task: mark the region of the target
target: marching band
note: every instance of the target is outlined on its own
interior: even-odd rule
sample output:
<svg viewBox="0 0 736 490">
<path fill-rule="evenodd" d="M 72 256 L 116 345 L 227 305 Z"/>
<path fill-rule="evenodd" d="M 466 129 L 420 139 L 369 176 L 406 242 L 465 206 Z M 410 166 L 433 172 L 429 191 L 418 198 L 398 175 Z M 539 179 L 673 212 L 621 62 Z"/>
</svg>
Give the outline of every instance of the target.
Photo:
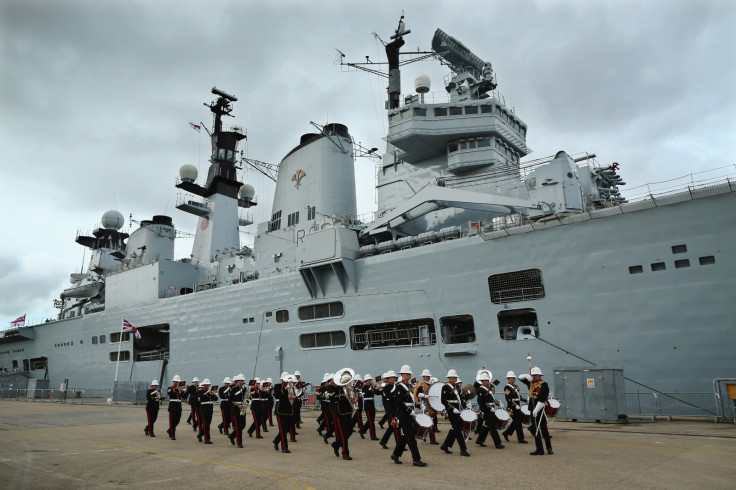
<svg viewBox="0 0 736 490">
<path fill-rule="evenodd" d="M 448 369 L 445 383 L 440 382 L 425 368 L 417 382 L 410 365 L 403 365 L 397 374 L 392 369 L 374 378 L 369 372 L 362 377 L 350 368 L 343 368 L 334 373 L 325 373 L 321 383 L 314 387 L 314 401 L 321 409 L 317 431 L 327 445 L 334 436 L 331 446 L 336 457 L 352 461 L 349 445 L 350 436 L 356 430 L 364 440 L 366 432 L 386 450 L 392 434 L 396 444 L 389 458 L 396 464 L 402 464 L 401 457 L 408 446 L 414 466 L 422 467 L 427 465 L 421 458 L 419 446 L 422 442 L 439 445 L 435 438 L 438 416 L 444 416 L 451 426 L 440 448 L 444 453 L 453 454 L 451 449 L 457 439 L 461 456 L 470 456 L 466 443 L 476 437 L 475 444 L 486 448 L 485 441 L 489 433 L 496 449 L 504 449 L 501 436 L 507 441 L 515 432 L 519 443 L 527 444 L 522 427 L 527 425 L 536 442 L 535 455 L 553 454 L 547 423 L 555 419 L 560 405 L 553 397 L 539 367 L 532 367 L 529 355 L 529 373 L 518 376 L 509 370 L 503 391 L 506 407 L 495 395 L 495 386 L 500 384 L 486 368 L 477 372 L 474 384 L 463 385 L 455 369 Z M 309 384 L 302 380 L 300 372 L 282 373 L 277 384 L 255 377 L 246 386 L 244 374 L 224 378 L 220 389 L 206 378 L 200 383 L 196 376 L 189 386 L 176 374 L 164 398 L 155 379 L 146 393 L 146 436 L 155 437 L 154 428 L 160 404 L 168 400 L 169 426 L 167 430 L 170 440 L 176 440 L 176 430 L 182 415 L 182 403 L 187 400 L 191 407 L 189 418 L 200 442 L 212 444 L 210 428 L 215 405 L 219 402 L 222 421 L 218 426 L 220 434 L 226 435 L 234 446 L 243 448 L 243 430 L 246 424 L 246 414 L 250 409 L 252 420 L 247 435 L 262 439 L 261 431 L 268 432 L 268 426 L 273 426 L 272 415 L 276 416 L 278 431 L 272 442 L 276 451 L 291 453 L 288 442 L 296 442 L 296 429 L 301 428 L 301 406 L 306 400 L 306 389 Z M 382 438 L 377 438 L 375 399 L 381 396 L 385 414 L 379 425 L 388 424 Z M 528 400 L 524 401 L 515 379 L 520 380 L 529 390 Z"/>
</svg>

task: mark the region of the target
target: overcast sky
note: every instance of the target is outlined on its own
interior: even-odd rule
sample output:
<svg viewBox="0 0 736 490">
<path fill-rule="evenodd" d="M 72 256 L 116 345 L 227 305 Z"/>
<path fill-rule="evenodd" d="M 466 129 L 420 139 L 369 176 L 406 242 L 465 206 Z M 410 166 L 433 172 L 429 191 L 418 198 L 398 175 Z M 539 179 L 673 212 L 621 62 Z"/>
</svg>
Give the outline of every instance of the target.
<svg viewBox="0 0 736 490">
<path fill-rule="evenodd" d="M 78 231 L 90 233 L 106 210 L 116 209 L 138 221 L 156 214 L 170 214 L 179 230 L 194 231 L 195 220 L 176 209 L 174 181 L 182 164 L 192 163 L 206 173 L 208 141 L 189 127 L 188 121 L 211 123 L 210 112 L 201 104 L 213 100 L 210 90 L 213 85 L 239 97 L 233 114 L 248 131 L 247 156 L 276 164 L 298 143 L 300 135 L 314 130 L 309 121 L 346 123 L 357 142 L 384 149 L 386 80 L 363 73 L 344 73 L 332 63 L 338 47 L 349 61 L 384 60 L 383 48 L 371 33 L 388 40 L 404 8 L 409 33 L 404 50 L 428 49 L 437 26 L 457 38 L 481 58 L 491 62 L 506 101 L 528 125 L 529 159 L 551 155 L 560 150 L 596 153 L 601 164 L 619 161 L 627 188 L 730 165 L 716 174 L 733 173 L 736 156 L 736 4 L 733 0 L 499 1 L 162 1 L 66 1 L 0 0 L 0 200 L 5 210 L 0 231 L 0 329 L 24 313 L 33 324 L 55 314 L 51 304 L 82 264 L 83 247 L 73 242 Z M 374 210 L 374 162 L 362 158 L 356 162 L 359 214 Z M 403 93 L 412 92 L 414 76 L 424 72 L 432 77 L 432 92 L 442 92 L 444 69 L 432 60 L 411 65 L 403 73 Z M 264 221 L 270 213 L 272 184 L 250 172 L 245 178 L 255 186 L 260 200 L 256 221 Z M 189 255 L 191 239 L 177 245 L 179 256 Z"/>
</svg>

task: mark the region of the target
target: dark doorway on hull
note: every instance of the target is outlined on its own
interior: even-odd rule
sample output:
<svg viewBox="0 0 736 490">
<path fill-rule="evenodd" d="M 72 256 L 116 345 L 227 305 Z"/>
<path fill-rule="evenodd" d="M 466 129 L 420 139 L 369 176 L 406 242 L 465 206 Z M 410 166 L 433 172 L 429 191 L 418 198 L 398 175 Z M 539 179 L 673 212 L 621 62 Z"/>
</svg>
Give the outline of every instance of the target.
<svg viewBox="0 0 736 490">
<path fill-rule="evenodd" d="M 530 308 L 522 308 L 524 309 L 506 310 L 500 311 L 497 315 L 499 326 L 500 337 L 504 340 L 528 340 L 539 336 L 539 330 L 536 311 Z"/>
<path fill-rule="evenodd" d="M 155 361 L 165 359 L 169 359 L 170 337 L 170 328 L 169 324 L 159 324 L 137 327 L 142 338 L 134 340 L 134 357 L 136 362 Z"/>
</svg>

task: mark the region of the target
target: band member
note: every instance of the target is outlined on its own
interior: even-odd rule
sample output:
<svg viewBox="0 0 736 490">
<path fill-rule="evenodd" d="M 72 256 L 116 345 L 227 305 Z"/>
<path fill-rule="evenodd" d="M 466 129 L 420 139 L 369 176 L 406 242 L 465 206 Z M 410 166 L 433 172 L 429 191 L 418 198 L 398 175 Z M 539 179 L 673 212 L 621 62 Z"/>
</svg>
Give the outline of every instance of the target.
<svg viewBox="0 0 736 490">
<path fill-rule="evenodd" d="M 371 440 L 380 440 L 376 437 L 375 422 L 375 407 L 374 398 L 381 394 L 373 385 L 373 379 L 369 373 L 364 376 L 364 383 L 362 389 L 362 396 L 363 410 L 366 416 L 366 422 L 360 432 L 362 436 L 366 431 L 370 431 Z"/>
<path fill-rule="evenodd" d="M 361 438 L 364 438 L 363 428 L 362 411 L 362 393 L 363 381 L 360 375 L 356 374 L 354 379 L 353 388 L 358 400 L 357 408 L 351 422 L 351 424 L 354 431 L 356 424 L 358 427 Z"/>
<path fill-rule="evenodd" d="M 180 386 L 181 382 L 180 376 L 178 374 L 173 377 L 171 386 L 167 390 L 167 395 L 169 402 L 168 408 L 169 416 L 169 429 L 166 430 L 171 440 L 176 440 L 175 436 L 176 428 L 180 422 L 182 411 L 182 401 L 186 396 L 184 387 Z"/>
<path fill-rule="evenodd" d="M 352 385 L 352 379 L 350 379 L 346 385 L 334 386 L 335 402 L 334 406 L 335 416 L 335 432 L 336 440 L 332 444 L 335 456 L 339 456 L 339 449 L 342 448 L 343 456 L 343 460 L 352 460 L 349 451 L 348 441 L 353 431 L 351 421 L 353 416 L 354 404 L 357 403 L 357 398 L 351 389 L 349 394 L 347 385 Z M 339 371 L 336 375 L 336 377 L 340 375 Z"/>
<path fill-rule="evenodd" d="M 218 426 L 219 432 L 222 434 L 229 435 L 229 427 L 231 418 L 229 396 L 231 379 L 229 377 L 225 377 L 223 381 L 223 386 L 219 388 L 218 393 L 220 401 L 220 409 L 222 417 L 222 422 Z"/>
<path fill-rule="evenodd" d="M 272 378 L 269 377 L 264 384 L 265 391 L 267 395 L 265 404 L 266 408 L 266 414 L 268 421 L 269 426 L 273 427 L 273 423 L 272 414 L 274 410 L 274 387 L 273 383 Z M 264 428 L 265 426 L 265 418 L 264 420 Z"/>
<path fill-rule="evenodd" d="M 443 386 L 441 393 L 441 403 L 445 406 L 445 411 L 452 427 L 449 431 L 447 436 L 440 449 L 449 454 L 453 453 L 449 449 L 453 445 L 456 437 L 460 448 L 462 456 L 470 456 L 467 450 L 463 434 L 460 413 L 460 409 L 462 405 L 462 397 L 456 386 L 458 378 L 457 372 L 452 368 L 447 372 L 448 383 Z"/>
<path fill-rule="evenodd" d="M 159 409 L 159 401 L 161 398 L 161 394 L 159 390 L 159 384 L 157 380 L 153 380 L 151 383 L 151 387 L 146 392 L 146 400 L 147 398 L 146 410 L 148 425 L 144 428 L 144 432 L 147 436 L 154 437 L 154 423 L 156 422 Z"/>
<path fill-rule="evenodd" d="M 399 437 L 399 433 L 394 416 L 396 409 L 395 403 L 393 397 L 393 392 L 398 375 L 392 370 L 388 370 L 383 377 L 386 381 L 386 383 L 381 390 L 383 405 L 387 416 L 388 426 L 379 443 L 384 449 L 388 449 L 387 443 L 390 436 L 393 434 L 396 442 L 398 443 Z"/>
<path fill-rule="evenodd" d="M 199 377 L 194 377 L 190 386 L 188 386 L 186 394 L 187 396 L 188 403 L 190 406 L 190 414 L 186 422 L 193 425 L 193 430 L 197 432 L 198 425 L 197 416 L 196 418 L 197 410 L 197 393 L 199 382 Z"/>
<path fill-rule="evenodd" d="M 553 454 L 550 437 L 547 428 L 547 420 L 545 412 L 545 406 L 549 396 L 549 386 L 546 381 L 542 379 L 543 374 L 540 368 L 535 366 L 531 370 L 531 375 L 523 374 L 519 376 L 519 380 L 529 387 L 529 409 L 532 414 L 532 424 L 529 429 L 535 437 L 536 450 L 529 455 L 544 455 L 544 449 L 542 445 L 542 437 L 544 437 L 547 453 L 551 455 Z"/>
<path fill-rule="evenodd" d="M 254 420 L 248 430 L 249 437 L 252 437 L 254 430 L 256 434 L 256 438 L 261 439 L 260 431 L 263 424 L 262 417 L 262 406 L 263 400 L 261 396 L 260 378 L 256 378 L 252 381 L 252 385 L 250 389 L 251 407 L 251 412 Z"/>
<path fill-rule="evenodd" d="M 327 402 L 327 406 L 326 417 L 329 419 L 330 425 L 323 437 L 325 443 L 327 444 L 329 438 L 336 434 L 337 428 L 336 429 L 335 411 L 337 396 L 337 388 L 334 382 L 334 373 L 330 373 L 325 390 L 325 398 Z"/>
<path fill-rule="evenodd" d="M 507 384 L 504 389 L 507 407 L 511 412 L 511 422 L 507 428 L 502 434 L 507 442 L 509 441 L 509 436 L 515 432 L 519 443 L 526 444 L 527 442 L 524 437 L 522 424 L 521 397 L 518 386 L 515 385 L 516 375 L 512 370 L 507 373 Z"/>
<path fill-rule="evenodd" d="M 204 444 L 212 444 L 210 437 L 210 427 L 213 415 L 214 404 L 217 402 L 216 386 L 211 389 L 211 384 L 209 379 L 204 379 L 202 383 L 201 388 L 198 392 L 199 411 L 200 419 L 200 430 L 197 437 L 199 442 L 203 442 L 201 437 L 204 437 Z"/>
<path fill-rule="evenodd" d="M 408 443 L 410 451 L 412 455 L 413 465 L 423 467 L 428 465 L 421 460 L 415 436 L 414 425 L 414 399 L 409 381 L 413 373 L 409 365 L 404 365 L 399 372 L 401 379 L 395 386 L 394 390 L 395 416 L 402 434 L 398 440 L 394 451 L 390 458 L 397 464 L 401 464 L 400 458 Z"/>
<path fill-rule="evenodd" d="M 237 447 L 242 449 L 242 435 L 246 420 L 245 414 L 246 410 L 246 393 L 249 388 L 245 386 L 245 378 L 243 374 L 237 374 L 232 381 L 237 384 L 230 389 L 229 400 L 231 408 L 232 425 L 233 429 L 228 437 L 229 437 L 231 444 L 235 445 L 237 440 Z"/>
<path fill-rule="evenodd" d="M 477 395 L 477 402 L 481 412 L 483 424 L 479 430 L 479 434 L 476 440 L 476 444 L 482 447 L 486 446 L 484 443 L 489 431 L 497 449 L 504 448 L 497 430 L 496 425 L 497 419 L 493 411 L 497 408 L 501 410 L 499 402 L 494 398 L 494 391 L 490 383 L 490 377 L 488 372 L 481 372 L 478 377 L 479 383 L 476 389 Z"/>
<path fill-rule="evenodd" d="M 424 410 L 433 420 L 433 425 L 430 429 L 429 436 L 431 445 L 436 445 L 440 444 L 436 440 L 435 436 L 437 421 L 437 412 L 431 407 L 427 401 L 427 398 L 431 384 L 431 372 L 425 368 L 422 373 L 422 380 L 417 383 L 414 389 L 414 401 L 421 406 Z"/>
<path fill-rule="evenodd" d="M 281 382 L 274 387 L 274 396 L 276 399 L 276 415 L 279 432 L 273 440 L 274 449 L 278 451 L 280 443 L 282 453 L 289 453 L 287 438 L 286 434 L 292 426 L 291 419 L 294 415 L 294 407 L 296 396 L 290 383 L 291 377 L 286 373 L 282 373 Z"/>
<path fill-rule="evenodd" d="M 297 429 L 300 428 L 300 424 L 302 423 L 301 416 L 301 407 L 303 403 L 303 399 L 306 385 L 307 385 L 301 378 L 301 374 L 299 370 L 296 370 L 293 375 L 295 379 L 294 384 L 295 393 L 297 398 L 294 401 L 294 409 L 293 424 Z"/>
<path fill-rule="evenodd" d="M 321 414 L 320 416 L 322 419 L 318 428 L 318 432 L 323 438 L 326 445 L 328 443 L 327 439 L 333 431 L 333 421 L 331 420 L 330 403 L 329 395 L 330 393 L 329 385 L 331 378 L 330 373 L 325 373 L 322 382 L 316 391 L 320 404 Z M 325 435 L 322 434 L 322 431 L 326 431 Z"/>
</svg>

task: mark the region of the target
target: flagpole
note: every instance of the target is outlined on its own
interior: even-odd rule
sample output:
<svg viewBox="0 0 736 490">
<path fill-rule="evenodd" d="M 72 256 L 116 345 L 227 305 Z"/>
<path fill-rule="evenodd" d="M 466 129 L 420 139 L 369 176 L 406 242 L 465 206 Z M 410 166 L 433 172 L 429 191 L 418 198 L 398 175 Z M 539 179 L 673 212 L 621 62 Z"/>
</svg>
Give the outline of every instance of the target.
<svg viewBox="0 0 736 490">
<path fill-rule="evenodd" d="M 116 367 L 114 383 L 113 388 L 113 394 L 111 398 L 114 398 L 114 392 L 115 384 L 117 383 L 118 379 L 119 361 L 122 344 L 123 336 L 122 338 L 123 333 L 123 329 L 124 315 L 121 319 L 121 327 L 120 334 L 118 351 L 116 361 Z"/>
</svg>

